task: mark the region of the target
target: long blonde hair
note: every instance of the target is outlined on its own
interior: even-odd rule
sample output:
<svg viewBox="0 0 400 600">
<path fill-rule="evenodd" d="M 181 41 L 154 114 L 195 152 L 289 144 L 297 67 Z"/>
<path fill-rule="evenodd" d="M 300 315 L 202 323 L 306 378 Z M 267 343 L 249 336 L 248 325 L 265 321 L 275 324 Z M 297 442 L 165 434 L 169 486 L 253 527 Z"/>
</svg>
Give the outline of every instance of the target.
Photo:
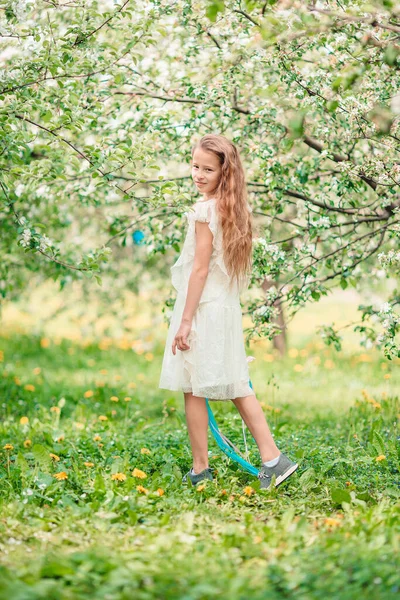
<svg viewBox="0 0 400 600">
<path fill-rule="evenodd" d="M 239 286 L 251 274 L 252 260 L 252 223 L 251 212 L 248 205 L 244 171 L 238 151 L 234 144 L 222 135 L 212 134 L 206 134 L 192 147 L 192 157 L 196 149 L 200 148 L 206 151 L 215 153 L 219 159 L 222 170 L 219 184 L 214 194 L 223 234 L 223 256 L 226 267 L 231 278 L 235 278 Z"/>
</svg>

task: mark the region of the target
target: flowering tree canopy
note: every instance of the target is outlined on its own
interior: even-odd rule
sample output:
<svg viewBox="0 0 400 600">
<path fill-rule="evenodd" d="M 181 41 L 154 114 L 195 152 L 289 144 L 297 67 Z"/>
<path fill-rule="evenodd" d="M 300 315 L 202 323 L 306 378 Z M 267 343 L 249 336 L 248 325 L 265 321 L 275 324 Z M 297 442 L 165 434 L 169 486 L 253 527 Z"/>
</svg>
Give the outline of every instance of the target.
<svg viewBox="0 0 400 600">
<path fill-rule="evenodd" d="M 276 313 L 282 306 L 289 318 L 308 302 L 316 302 L 336 286 L 371 287 L 390 277 L 387 301 L 380 307 L 372 303 L 360 306 L 360 322 L 355 324 L 364 344 L 378 344 L 389 358 L 400 355 L 398 340 L 400 293 L 393 284 L 400 273 L 400 79 L 400 7 L 395 1 L 311 1 L 166 0 L 58 2 L 19 2 L 12 0 L 0 16 L 0 60 L 4 68 L 0 76 L 0 113 L 1 283 L 3 296 L 15 295 L 33 271 L 63 282 L 89 275 L 109 281 L 116 268 L 125 273 L 124 286 L 132 275 L 132 232 L 144 232 L 143 247 L 134 255 L 136 278 L 142 267 L 166 274 L 156 257 L 181 248 L 183 213 L 193 200 L 189 166 L 191 144 L 207 132 L 221 133 L 237 144 L 244 160 L 255 227 L 252 286 L 261 293 L 247 304 L 254 321 L 247 338 L 277 334 Z M 329 323 L 322 331 L 326 341 L 340 348 L 340 336 Z M 267 280 L 274 282 L 265 293 L 261 286 Z"/>
</svg>

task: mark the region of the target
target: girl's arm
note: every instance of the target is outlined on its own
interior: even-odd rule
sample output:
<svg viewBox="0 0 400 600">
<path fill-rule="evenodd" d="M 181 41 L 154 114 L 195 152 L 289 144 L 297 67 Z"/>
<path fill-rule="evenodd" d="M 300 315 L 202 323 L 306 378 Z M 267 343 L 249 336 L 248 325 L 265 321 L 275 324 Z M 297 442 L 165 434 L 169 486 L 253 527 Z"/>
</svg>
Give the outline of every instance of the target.
<svg viewBox="0 0 400 600">
<path fill-rule="evenodd" d="M 207 223 L 205 222 L 195 221 L 196 240 L 195 255 L 192 271 L 189 279 L 186 303 L 183 311 L 182 322 L 191 324 L 194 314 L 198 307 L 208 274 L 209 266 L 213 248 L 213 235 Z"/>
<path fill-rule="evenodd" d="M 191 329 L 193 317 L 198 307 L 207 278 L 209 269 L 209 265 L 213 249 L 213 235 L 209 227 L 207 222 L 195 221 L 196 242 L 195 253 L 193 266 L 189 280 L 186 301 L 182 316 L 181 324 L 175 336 L 172 346 L 172 351 L 175 356 L 176 350 L 176 346 L 181 350 L 186 350 L 190 348 L 186 341 Z"/>
</svg>

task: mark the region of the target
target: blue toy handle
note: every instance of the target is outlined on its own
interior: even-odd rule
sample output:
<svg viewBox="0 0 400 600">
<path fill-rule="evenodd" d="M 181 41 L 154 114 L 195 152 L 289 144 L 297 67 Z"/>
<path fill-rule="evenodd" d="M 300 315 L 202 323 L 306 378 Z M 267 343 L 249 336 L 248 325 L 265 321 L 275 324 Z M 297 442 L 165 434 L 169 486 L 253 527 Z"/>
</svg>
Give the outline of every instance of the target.
<svg viewBox="0 0 400 600">
<path fill-rule="evenodd" d="M 234 445 L 220 430 L 214 416 L 207 398 L 205 398 L 208 414 L 210 429 L 220 449 L 230 458 L 236 462 L 251 474 L 256 475 L 258 474 L 259 470 L 241 456 L 239 451 Z M 250 387 L 253 388 L 251 380 L 249 380 Z"/>
</svg>

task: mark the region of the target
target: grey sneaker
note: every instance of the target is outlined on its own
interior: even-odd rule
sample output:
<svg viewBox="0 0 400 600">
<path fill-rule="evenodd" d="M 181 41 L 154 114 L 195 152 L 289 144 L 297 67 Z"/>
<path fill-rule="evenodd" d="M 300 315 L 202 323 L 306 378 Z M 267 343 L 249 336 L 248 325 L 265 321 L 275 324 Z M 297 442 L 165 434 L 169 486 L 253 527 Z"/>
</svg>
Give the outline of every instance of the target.
<svg viewBox="0 0 400 600">
<path fill-rule="evenodd" d="M 192 473 L 192 469 L 183 477 L 182 482 L 186 482 L 188 477 L 190 479 L 193 485 L 195 485 L 201 481 L 206 479 L 211 480 L 213 480 L 213 476 L 212 473 L 213 469 L 209 467 L 200 472 L 201 473 L 195 474 L 193 471 Z"/>
<path fill-rule="evenodd" d="M 266 489 L 270 487 L 273 475 L 276 475 L 275 486 L 276 488 L 279 485 L 294 472 L 298 468 L 298 464 L 290 460 L 285 454 L 281 453 L 278 463 L 273 467 L 262 466 L 258 474 L 258 478 L 260 479 L 260 488 Z"/>
</svg>

